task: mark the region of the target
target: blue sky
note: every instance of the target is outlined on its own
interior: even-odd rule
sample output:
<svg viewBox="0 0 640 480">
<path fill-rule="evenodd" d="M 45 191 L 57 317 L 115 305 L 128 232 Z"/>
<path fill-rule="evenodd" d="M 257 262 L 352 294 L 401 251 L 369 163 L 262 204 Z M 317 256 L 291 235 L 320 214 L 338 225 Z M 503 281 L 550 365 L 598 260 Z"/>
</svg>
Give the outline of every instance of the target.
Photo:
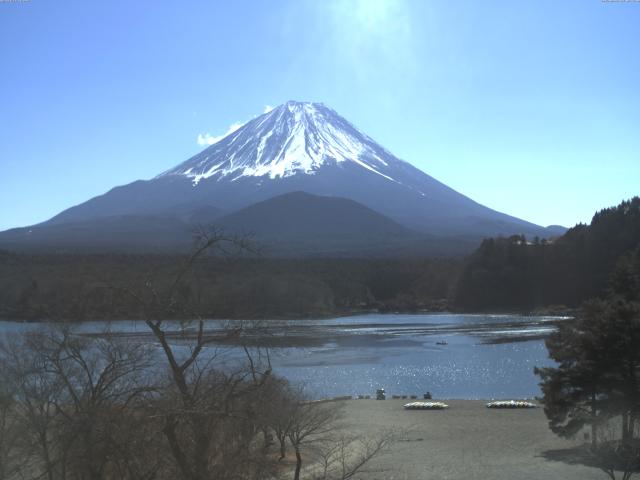
<svg viewBox="0 0 640 480">
<path fill-rule="evenodd" d="M 640 3 L 589 1 L 409 1 L 371 0 L 194 2 L 145 0 L 69 1 L 30 0 L 0 3 L 0 230 L 40 222 L 67 208 L 124 183 L 152 177 L 199 151 L 198 135 L 220 135 L 229 128 L 289 99 L 324 102 L 399 157 L 486 206 L 544 225 L 588 222 L 595 211 L 640 193 Z"/>
</svg>

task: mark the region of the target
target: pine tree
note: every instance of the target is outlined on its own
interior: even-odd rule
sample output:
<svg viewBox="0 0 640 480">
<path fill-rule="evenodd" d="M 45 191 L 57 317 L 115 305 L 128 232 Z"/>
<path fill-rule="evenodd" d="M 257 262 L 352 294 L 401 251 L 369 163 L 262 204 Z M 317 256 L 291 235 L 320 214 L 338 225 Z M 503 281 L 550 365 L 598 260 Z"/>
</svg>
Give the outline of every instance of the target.
<svg viewBox="0 0 640 480">
<path fill-rule="evenodd" d="M 607 397 L 605 372 L 601 370 L 597 360 L 598 345 L 599 340 L 597 330 L 594 325 L 579 318 L 577 321 L 564 324 L 546 342 L 550 357 L 558 363 L 557 367 L 536 368 L 535 373 L 541 377 L 541 385 L 543 396 L 544 409 L 552 431 L 562 437 L 573 437 L 585 426 L 591 426 L 591 438 L 594 446 L 597 438 L 597 425 L 603 421 L 606 410 Z"/>
<path fill-rule="evenodd" d="M 625 258 L 612 277 L 610 294 L 606 300 L 594 300 L 584 304 L 580 317 L 564 324 L 546 342 L 550 357 L 557 362 L 557 367 L 534 369 L 541 379 L 545 411 L 552 431 L 563 437 L 572 437 L 585 426 L 591 426 L 594 447 L 597 437 L 597 426 L 614 417 L 620 417 L 622 426 L 620 436 L 623 443 L 632 442 L 636 424 L 640 421 L 640 301 L 637 279 L 640 268 L 635 255 Z"/>
</svg>

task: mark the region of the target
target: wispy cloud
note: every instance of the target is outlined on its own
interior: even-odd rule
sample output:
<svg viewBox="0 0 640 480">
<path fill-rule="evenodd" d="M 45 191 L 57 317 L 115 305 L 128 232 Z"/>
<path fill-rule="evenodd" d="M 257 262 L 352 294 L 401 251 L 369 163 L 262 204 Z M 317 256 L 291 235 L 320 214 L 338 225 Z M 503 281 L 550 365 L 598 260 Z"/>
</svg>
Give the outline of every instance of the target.
<svg viewBox="0 0 640 480">
<path fill-rule="evenodd" d="M 221 135 L 215 136 L 209 133 L 202 133 L 198 134 L 197 139 L 198 145 L 203 146 L 208 146 L 216 143 L 237 130 L 248 122 L 235 122 L 230 125 L 225 133 Z M 268 113 L 274 109 L 274 107 L 270 105 L 265 105 L 263 110 L 263 114 Z M 257 114 L 252 117 L 256 118 Z"/>
<path fill-rule="evenodd" d="M 237 130 L 245 124 L 238 122 L 231 124 L 224 135 L 214 136 L 208 133 L 201 134 L 203 133 L 198 134 L 197 139 L 198 145 L 202 146 L 206 146 L 211 145 L 216 143 Z"/>
</svg>

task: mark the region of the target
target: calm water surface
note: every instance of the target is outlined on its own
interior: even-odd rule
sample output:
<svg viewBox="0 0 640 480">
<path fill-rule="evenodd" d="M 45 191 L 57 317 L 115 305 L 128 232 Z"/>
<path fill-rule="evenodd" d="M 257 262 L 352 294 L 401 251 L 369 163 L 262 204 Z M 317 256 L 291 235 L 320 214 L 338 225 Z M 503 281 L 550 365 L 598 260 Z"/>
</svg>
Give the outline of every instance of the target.
<svg viewBox="0 0 640 480">
<path fill-rule="evenodd" d="M 306 391 L 314 397 L 342 395 L 373 394 L 377 388 L 385 388 L 388 394 L 421 395 L 428 390 L 439 398 L 481 399 L 502 398 L 529 398 L 540 394 L 537 377 L 533 373 L 533 367 L 551 365 L 542 337 L 553 330 L 560 317 L 491 315 L 426 314 L 422 315 L 371 314 L 323 320 L 275 321 L 266 323 L 255 333 L 269 345 L 271 361 L 275 372 L 303 385 Z M 142 322 L 121 321 L 108 324 L 113 331 L 144 335 L 148 331 Z M 44 324 L 27 324 L 12 322 L 0 322 L 0 334 L 28 329 L 45 328 Z M 77 327 L 80 332 L 92 333 L 102 331 L 107 324 L 103 322 L 88 322 Z M 226 351 L 232 358 L 238 349 L 211 345 L 209 353 Z M 213 333 L 222 326 L 221 322 L 209 321 L 206 328 Z"/>
</svg>

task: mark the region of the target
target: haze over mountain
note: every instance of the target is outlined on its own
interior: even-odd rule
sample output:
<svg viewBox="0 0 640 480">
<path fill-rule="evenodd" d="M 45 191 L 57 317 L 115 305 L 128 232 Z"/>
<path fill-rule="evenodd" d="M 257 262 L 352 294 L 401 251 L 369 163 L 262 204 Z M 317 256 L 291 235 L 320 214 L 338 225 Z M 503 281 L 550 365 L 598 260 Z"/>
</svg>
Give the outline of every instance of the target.
<svg viewBox="0 0 640 480">
<path fill-rule="evenodd" d="M 0 234 L 0 244 L 75 247 L 92 240 L 92 232 L 104 231 L 99 243 L 108 248 L 110 238 L 114 249 L 126 244 L 177 246 L 190 234 L 189 226 L 198 223 L 217 223 L 282 241 L 289 239 L 309 239 L 311 235 L 326 240 L 344 240 L 353 245 L 359 224 L 362 228 L 360 242 L 390 240 L 397 244 L 398 238 L 416 238 L 419 234 L 470 239 L 519 233 L 544 237 L 561 233 L 562 228 L 547 229 L 488 208 L 457 192 L 392 154 L 328 107 L 321 104 L 290 101 L 252 120 L 188 160 L 150 180 L 141 180 L 119 187 L 62 212 L 48 221 L 32 227 L 11 230 Z M 294 198 L 302 201 L 293 214 L 291 197 L 255 206 L 253 210 L 239 211 L 257 203 L 293 192 L 305 192 L 319 197 L 299 196 Z M 336 208 L 337 198 L 351 200 L 347 208 Z"/>
</svg>

